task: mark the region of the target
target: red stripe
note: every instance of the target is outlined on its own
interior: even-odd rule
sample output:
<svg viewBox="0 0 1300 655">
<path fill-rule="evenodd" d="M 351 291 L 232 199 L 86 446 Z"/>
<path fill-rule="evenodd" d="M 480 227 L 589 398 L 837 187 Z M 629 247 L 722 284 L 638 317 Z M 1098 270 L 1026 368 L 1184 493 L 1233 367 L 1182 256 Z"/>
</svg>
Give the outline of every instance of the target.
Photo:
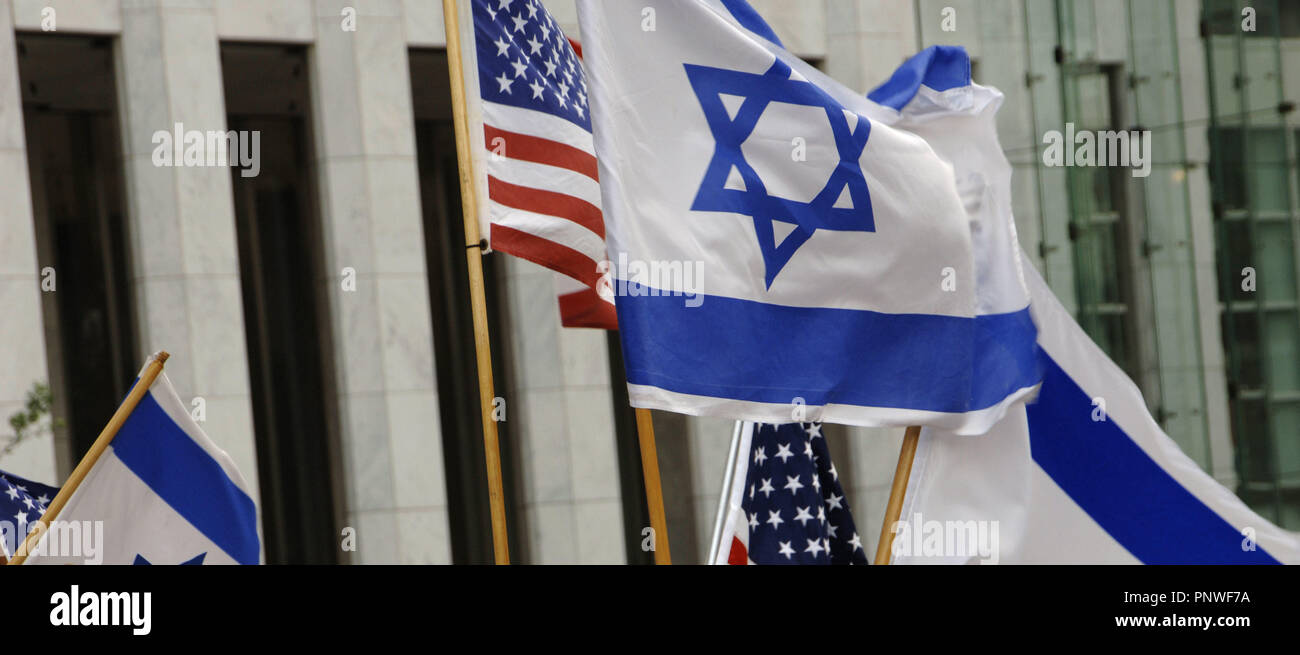
<svg viewBox="0 0 1300 655">
<path fill-rule="evenodd" d="M 733 538 L 727 562 L 730 565 L 748 565 L 748 560 L 747 551 L 743 543 L 738 539 L 734 537 Z"/>
<path fill-rule="evenodd" d="M 590 287 L 594 287 L 599 277 L 596 262 L 583 253 L 558 243 L 527 232 L 497 224 L 491 224 L 491 244 L 493 249 L 528 260 L 569 276 Z"/>
<path fill-rule="evenodd" d="M 613 305 L 600 298 L 595 289 L 590 287 L 578 291 L 558 296 L 562 325 L 566 327 L 581 327 L 617 330 L 617 316 Z"/>
<path fill-rule="evenodd" d="M 584 227 L 603 238 L 605 234 L 602 214 L 599 208 L 584 200 L 566 194 L 508 183 L 489 175 L 489 196 L 491 200 L 508 207 L 568 219 Z"/>
<path fill-rule="evenodd" d="M 589 177 L 594 180 L 598 180 L 598 170 L 596 157 L 585 151 L 562 143 L 539 137 L 507 131 L 485 124 L 485 145 L 489 151 L 498 152 L 497 146 L 501 147 L 500 154 L 506 158 L 543 164 L 567 169 Z M 503 139 L 500 143 L 493 143 L 496 138 Z"/>
</svg>

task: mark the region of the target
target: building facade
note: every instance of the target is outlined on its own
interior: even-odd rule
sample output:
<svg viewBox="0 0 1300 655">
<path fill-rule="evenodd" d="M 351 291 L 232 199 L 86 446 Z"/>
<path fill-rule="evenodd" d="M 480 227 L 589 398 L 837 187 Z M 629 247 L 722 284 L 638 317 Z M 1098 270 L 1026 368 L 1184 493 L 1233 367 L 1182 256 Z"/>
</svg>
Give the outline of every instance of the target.
<svg viewBox="0 0 1300 655">
<path fill-rule="evenodd" d="M 207 433 L 230 454 L 259 493 L 268 562 L 430 563 L 491 561 L 491 548 L 441 3 L 429 0 L 0 0 L 0 314 L 0 416 L 22 415 L 32 396 L 52 404 L 41 424 L 1 437 L 0 468 L 45 482 L 64 479 L 107 419 L 148 352 L 169 350 L 168 375 Z M 998 130 L 1013 172 L 1015 218 L 1023 250 L 1087 331 L 1135 380 L 1160 424 L 1193 459 L 1273 522 L 1300 530 L 1300 248 L 1295 98 L 1300 97 L 1300 6 L 1281 0 L 754 0 L 788 48 L 853 88 L 869 91 L 922 46 L 955 43 L 971 52 L 975 80 L 1005 92 Z M 528 262 L 493 253 L 485 259 L 497 384 L 507 414 L 501 428 L 513 560 L 537 563 L 643 563 L 646 519 L 635 436 L 616 341 L 603 331 L 560 328 L 552 273 Z M 733 423 L 659 413 L 655 418 L 674 561 L 699 562 L 707 553 Z M 828 427 L 826 433 L 865 544 L 874 549 L 902 431 Z M 1048 166 L 1043 137 L 1074 129 L 1138 131 L 1150 145 L 1149 175 L 1135 178 L 1129 168 Z M 158 162 L 159 131 L 178 139 L 191 130 L 259 135 L 259 167 Z M 578 34 L 572 1 L 545 2 L 571 35 Z"/>
</svg>

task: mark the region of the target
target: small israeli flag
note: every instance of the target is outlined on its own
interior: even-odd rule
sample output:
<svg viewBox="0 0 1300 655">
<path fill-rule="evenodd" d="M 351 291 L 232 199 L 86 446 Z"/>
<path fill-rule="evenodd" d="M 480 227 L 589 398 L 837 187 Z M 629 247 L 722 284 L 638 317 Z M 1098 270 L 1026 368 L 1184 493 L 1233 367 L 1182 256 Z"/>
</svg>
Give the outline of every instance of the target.
<svg viewBox="0 0 1300 655">
<path fill-rule="evenodd" d="M 206 436 L 187 411 L 162 371 L 29 554 L 26 564 L 260 564 L 262 560 L 258 510 L 246 482 L 229 456 Z"/>
</svg>

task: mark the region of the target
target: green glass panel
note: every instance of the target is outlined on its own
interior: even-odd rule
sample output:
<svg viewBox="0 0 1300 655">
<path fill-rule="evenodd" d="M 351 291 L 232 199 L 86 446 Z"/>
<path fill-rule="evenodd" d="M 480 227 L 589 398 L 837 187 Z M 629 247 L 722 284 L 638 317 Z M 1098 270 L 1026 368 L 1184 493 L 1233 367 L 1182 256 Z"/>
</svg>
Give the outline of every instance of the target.
<svg viewBox="0 0 1300 655">
<path fill-rule="evenodd" d="M 1241 15 L 1237 5 L 1237 0 L 1203 0 L 1206 22 L 1211 34 L 1232 36 L 1241 30 Z"/>
<path fill-rule="evenodd" d="M 1090 61 L 1096 58 L 1097 49 L 1096 38 L 1096 23 L 1093 0 L 1067 0 L 1065 4 L 1067 10 L 1064 16 L 1064 30 L 1068 35 L 1075 59 L 1079 61 Z"/>
<path fill-rule="evenodd" d="M 1254 262 L 1257 272 L 1257 294 L 1267 301 L 1295 302 L 1297 297 L 1294 251 L 1291 226 L 1289 222 L 1277 221 L 1258 221 L 1255 226 L 1258 236 L 1257 241 L 1259 250 Z"/>
<path fill-rule="evenodd" d="M 1260 367 L 1259 348 L 1260 339 L 1257 315 L 1252 311 L 1225 314 L 1223 322 L 1223 335 L 1225 351 L 1232 353 L 1236 364 L 1236 382 L 1241 390 L 1258 389 L 1263 385 L 1263 375 Z"/>
<path fill-rule="evenodd" d="M 1230 297 L 1235 300 L 1251 301 L 1255 299 L 1258 286 L 1258 269 L 1255 265 L 1255 260 L 1251 235 L 1252 230 L 1249 222 L 1242 220 L 1223 221 L 1219 228 L 1220 256 L 1226 258 L 1226 267 L 1221 273 L 1226 278 L 1220 286 L 1220 301 L 1224 300 L 1224 291 L 1230 292 Z M 1256 291 L 1249 291 L 1248 286 L 1243 286 L 1243 270 L 1247 267 L 1256 269 Z"/>
<path fill-rule="evenodd" d="M 1276 471 L 1290 473 L 1300 472 L 1300 404 L 1293 403 L 1273 404 L 1271 417 L 1274 439 L 1274 454 L 1276 458 Z"/>
<path fill-rule="evenodd" d="M 1092 208 L 1094 212 L 1110 212 L 1115 210 L 1114 192 L 1111 184 L 1112 173 L 1110 169 L 1102 168 L 1087 170 L 1090 175 L 1092 184 Z"/>
<path fill-rule="evenodd" d="M 1234 405 L 1233 409 L 1238 418 L 1241 431 L 1236 437 L 1236 444 L 1245 482 L 1263 482 L 1272 481 L 1268 435 L 1267 414 L 1263 400 L 1253 399 L 1240 399 Z"/>
<path fill-rule="evenodd" d="M 1286 157 L 1284 132 L 1279 128 L 1253 128 L 1250 132 L 1249 156 L 1250 160 L 1249 181 L 1250 195 L 1253 211 L 1288 211 L 1288 166 Z"/>
<path fill-rule="evenodd" d="M 1300 324 L 1295 311 L 1273 311 L 1267 313 L 1267 349 L 1270 379 L 1270 387 L 1273 392 L 1283 392 L 1300 391 Z M 1300 439 L 1300 431 L 1289 433 Z M 1284 433 L 1274 433 L 1280 435 Z"/>
<path fill-rule="evenodd" d="M 1107 129 L 1111 126 L 1110 98 L 1107 84 L 1109 79 L 1103 74 L 1087 74 L 1076 76 L 1077 104 L 1077 111 L 1074 121 L 1078 129 L 1086 129 L 1090 130 Z"/>
<path fill-rule="evenodd" d="M 1210 135 L 1212 170 L 1220 200 L 1226 210 L 1246 208 L 1246 173 L 1244 165 L 1245 152 L 1241 128 L 1222 127 L 1212 131 Z"/>
</svg>

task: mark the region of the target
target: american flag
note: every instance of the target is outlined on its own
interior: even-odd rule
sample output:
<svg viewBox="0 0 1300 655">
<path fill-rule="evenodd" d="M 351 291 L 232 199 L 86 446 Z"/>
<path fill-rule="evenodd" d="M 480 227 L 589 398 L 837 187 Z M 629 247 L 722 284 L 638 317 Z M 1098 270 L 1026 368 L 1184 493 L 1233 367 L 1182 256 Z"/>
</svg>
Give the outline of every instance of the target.
<svg viewBox="0 0 1300 655">
<path fill-rule="evenodd" d="M 58 488 L 30 481 L 15 475 L 0 471 L 0 533 L 0 549 L 5 557 L 10 557 L 16 548 L 27 535 L 28 526 L 43 516 L 46 508 L 58 492 Z"/>
<path fill-rule="evenodd" d="M 748 469 L 741 492 L 740 513 L 732 523 L 734 530 L 727 559 L 729 564 L 867 564 L 866 554 L 854 522 L 819 423 L 792 423 L 779 425 L 756 424 L 746 457 Z"/>
<path fill-rule="evenodd" d="M 471 9 L 484 150 L 475 159 L 485 175 L 491 247 L 550 268 L 580 283 L 560 290 L 562 320 L 566 326 L 616 328 L 612 301 L 595 293 L 600 277 L 596 263 L 605 260 L 605 234 L 585 75 L 579 54 L 539 0 L 472 0 Z"/>
</svg>

